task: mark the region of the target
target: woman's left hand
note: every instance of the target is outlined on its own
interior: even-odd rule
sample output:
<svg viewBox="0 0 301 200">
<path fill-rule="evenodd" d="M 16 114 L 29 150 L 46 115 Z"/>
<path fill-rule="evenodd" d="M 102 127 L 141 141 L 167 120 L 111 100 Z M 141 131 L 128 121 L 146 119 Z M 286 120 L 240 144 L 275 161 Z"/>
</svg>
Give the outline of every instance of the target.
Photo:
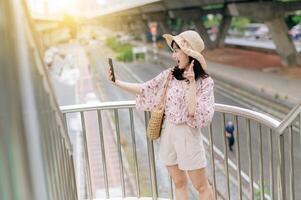
<svg viewBox="0 0 301 200">
<path fill-rule="evenodd" d="M 183 76 L 184 77 L 189 81 L 190 84 L 192 82 L 195 81 L 195 74 L 193 69 L 194 63 L 194 59 L 189 66 L 188 69 L 189 70 L 184 71 Z"/>
</svg>

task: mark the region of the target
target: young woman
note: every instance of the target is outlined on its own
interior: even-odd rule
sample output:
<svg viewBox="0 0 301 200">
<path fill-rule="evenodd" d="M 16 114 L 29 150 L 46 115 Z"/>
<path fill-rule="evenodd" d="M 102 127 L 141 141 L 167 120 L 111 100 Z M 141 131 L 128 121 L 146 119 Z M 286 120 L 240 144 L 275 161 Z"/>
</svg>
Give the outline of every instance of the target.
<svg viewBox="0 0 301 200">
<path fill-rule="evenodd" d="M 204 44 L 202 39 L 198 33 L 194 31 L 185 31 L 178 35 L 174 36 L 167 34 L 163 35 L 168 45 L 173 51 L 172 57 L 177 61 L 177 66 L 167 69 L 149 81 L 139 84 L 124 82 L 120 80 L 113 82 L 111 70 L 108 75 L 110 80 L 117 86 L 132 93 L 136 94 L 136 105 L 137 109 L 150 111 L 157 107 L 161 98 L 162 83 L 169 77 L 169 81 L 167 87 L 165 107 L 165 116 L 160 139 L 160 158 L 167 168 L 175 185 L 176 191 L 176 200 L 188 200 L 188 182 L 187 173 L 193 185 L 199 193 L 201 199 L 208 200 L 213 199 L 213 191 L 209 183 L 205 172 L 205 168 L 207 163 L 206 158 L 202 135 L 200 129 L 210 124 L 214 113 L 214 95 L 213 91 L 214 83 L 212 79 L 206 72 L 207 66 L 204 58 L 201 53 L 204 49 Z"/>
</svg>

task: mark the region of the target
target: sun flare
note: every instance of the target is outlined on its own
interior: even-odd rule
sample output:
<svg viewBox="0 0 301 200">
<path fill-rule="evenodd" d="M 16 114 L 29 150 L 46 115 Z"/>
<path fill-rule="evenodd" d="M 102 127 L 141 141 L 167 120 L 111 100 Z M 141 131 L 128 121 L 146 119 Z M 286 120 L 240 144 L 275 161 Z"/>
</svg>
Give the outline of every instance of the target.
<svg viewBox="0 0 301 200">
<path fill-rule="evenodd" d="M 54 15 L 62 15 L 66 14 L 71 15 L 77 15 L 78 4 L 79 0 L 28 0 L 28 2 L 32 12 L 41 14 Z"/>
</svg>

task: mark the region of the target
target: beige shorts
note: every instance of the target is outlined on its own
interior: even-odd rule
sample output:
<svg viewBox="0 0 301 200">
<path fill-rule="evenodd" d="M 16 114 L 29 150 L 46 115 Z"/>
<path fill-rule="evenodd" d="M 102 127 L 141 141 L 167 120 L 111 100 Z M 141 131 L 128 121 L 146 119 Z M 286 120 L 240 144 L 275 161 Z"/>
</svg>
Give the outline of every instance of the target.
<svg viewBox="0 0 301 200">
<path fill-rule="evenodd" d="M 178 165 L 179 169 L 186 170 L 191 170 L 198 169 L 206 167 L 207 163 L 205 151 L 203 144 L 203 136 L 200 129 L 191 127 L 186 124 L 174 124 L 165 120 L 162 126 L 162 129 L 160 143 L 160 158 L 163 163 L 168 166 L 174 165 Z"/>
</svg>

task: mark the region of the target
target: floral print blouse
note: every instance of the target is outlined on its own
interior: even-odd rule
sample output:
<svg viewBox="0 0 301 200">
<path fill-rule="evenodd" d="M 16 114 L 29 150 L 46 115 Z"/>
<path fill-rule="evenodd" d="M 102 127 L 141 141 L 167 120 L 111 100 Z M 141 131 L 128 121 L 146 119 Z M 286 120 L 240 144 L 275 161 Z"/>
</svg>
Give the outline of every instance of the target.
<svg viewBox="0 0 301 200">
<path fill-rule="evenodd" d="M 201 128 L 207 126 L 211 122 L 214 112 L 214 83 L 211 77 L 208 77 L 204 79 L 199 78 L 196 82 L 196 88 L 197 92 L 196 96 L 197 100 L 195 114 L 192 116 L 188 116 L 188 104 L 187 100 L 189 85 L 186 81 L 182 81 L 178 80 L 172 76 L 172 77 L 168 84 L 166 97 L 165 112 L 165 119 L 171 122 L 176 124 L 185 123 L 191 127 L 196 128 Z M 171 69 L 167 69 L 159 74 L 154 78 L 144 83 L 141 83 L 141 87 L 140 91 L 136 96 L 136 108 L 140 110 L 151 111 L 157 108 L 161 98 L 161 94 L 164 81 L 168 75 Z"/>
</svg>

